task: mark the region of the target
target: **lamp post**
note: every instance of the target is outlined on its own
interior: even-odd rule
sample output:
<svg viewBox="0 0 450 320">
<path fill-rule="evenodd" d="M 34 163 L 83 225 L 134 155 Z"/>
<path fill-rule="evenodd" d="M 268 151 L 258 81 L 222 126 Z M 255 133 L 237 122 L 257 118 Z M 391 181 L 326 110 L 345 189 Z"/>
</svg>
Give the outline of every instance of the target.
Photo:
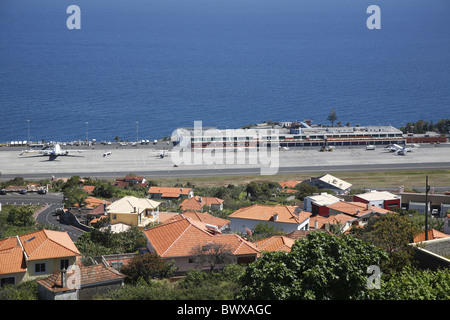
<svg viewBox="0 0 450 320">
<path fill-rule="evenodd" d="M 136 143 L 138 143 L 138 127 L 139 123 L 140 122 L 136 121 Z"/>
<path fill-rule="evenodd" d="M 27 122 L 28 137 L 28 140 L 27 141 L 29 146 L 30 142 L 30 120 L 26 120 Z"/>
</svg>

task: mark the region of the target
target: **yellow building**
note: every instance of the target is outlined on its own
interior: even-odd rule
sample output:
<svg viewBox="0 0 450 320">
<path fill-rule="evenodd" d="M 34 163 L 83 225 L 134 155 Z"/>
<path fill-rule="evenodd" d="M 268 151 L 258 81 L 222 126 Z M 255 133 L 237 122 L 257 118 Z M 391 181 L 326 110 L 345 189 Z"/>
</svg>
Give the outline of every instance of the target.
<svg viewBox="0 0 450 320">
<path fill-rule="evenodd" d="M 127 196 L 114 202 L 110 205 L 106 207 L 107 213 L 110 219 L 111 225 L 122 223 L 131 226 L 136 226 L 141 230 L 148 224 L 153 222 L 158 222 L 159 212 L 159 202 L 145 198 L 138 198 L 131 196 Z"/>
</svg>

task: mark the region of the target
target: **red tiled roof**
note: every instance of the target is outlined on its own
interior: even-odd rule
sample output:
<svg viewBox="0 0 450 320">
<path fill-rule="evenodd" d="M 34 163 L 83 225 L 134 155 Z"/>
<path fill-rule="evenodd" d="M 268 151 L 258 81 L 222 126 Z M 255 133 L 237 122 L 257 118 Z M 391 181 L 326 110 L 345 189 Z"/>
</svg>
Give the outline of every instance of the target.
<svg viewBox="0 0 450 320">
<path fill-rule="evenodd" d="M 204 223 L 185 217 L 144 231 L 147 239 L 157 254 L 164 258 L 175 257 L 192 256 L 194 248 L 210 243 L 217 243 L 222 244 L 230 248 L 234 255 L 251 254 L 256 254 L 260 252 L 254 245 L 235 234 L 225 234 L 209 229 Z"/>
<path fill-rule="evenodd" d="M 26 271 L 26 264 L 22 250 L 22 249 L 16 237 L 9 237 L 0 241 L 0 274 L 20 273 Z"/>
<path fill-rule="evenodd" d="M 192 189 L 190 188 L 185 188 L 169 187 L 165 187 L 151 186 L 148 192 L 148 193 L 153 194 L 165 194 L 163 193 L 170 194 L 178 194 L 179 197 L 180 193 L 182 195 L 188 195 L 189 193 Z"/>
<path fill-rule="evenodd" d="M 445 238 L 450 237 L 450 235 L 446 234 L 434 229 L 430 229 L 432 230 L 428 230 L 428 240 L 431 240 Z M 415 243 L 425 241 L 425 231 L 415 236 L 413 242 Z"/>
<path fill-rule="evenodd" d="M 23 247 L 24 251 L 28 258 L 28 260 L 34 260 L 49 259 L 63 257 L 79 256 L 80 254 L 77 248 L 66 232 L 55 231 L 43 229 L 38 231 L 19 236 L 20 241 Z"/>
<path fill-rule="evenodd" d="M 262 205 L 256 204 L 251 206 L 242 208 L 229 215 L 230 218 L 236 218 L 257 220 L 266 221 L 273 221 L 298 224 L 303 222 L 311 216 L 311 213 L 306 211 L 299 211 L 298 207 L 293 206 L 279 205 L 272 206 L 268 205 Z M 276 214 L 278 219 L 273 218 Z"/>
<path fill-rule="evenodd" d="M 295 241 L 292 239 L 288 237 L 284 236 L 273 236 L 268 238 L 260 240 L 256 242 L 255 243 L 257 247 L 260 251 L 269 251 L 267 252 L 276 251 L 283 251 L 290 252 L 293 245 Z"/>
<path fill-rule="evenodd" d="M 298 185 L 298 184 L 302 182 L 303 181 L 288 180 L 290 181 L 285 181 L 279 182 L 279 183 L 282 188 L 286 188 L 291 189 Z"/>
<path fill-rule="evenodd" d="M 187 211 L 180 214 L 183 216 L 188 217 L 195 220 L 200 221 L 204 223 L 214 225 L 218 227 L 219 229 L 226 225 L 230 223 L 230 221 L 229 220 L 216 217 L 208 213 L 203 213 L 192 211 Z"/>
<path fill-rule="evenodd" d="M 216 197 L 206 197 L 196 196 L 189 199 L 185 199 L 180 205 L 181 210 L 190 210 L 199 211 L 206 205 L 210 206 L 210 205 L 214 204 L 218 205 L 222 204 L 225 201 Z"/>
</svg>

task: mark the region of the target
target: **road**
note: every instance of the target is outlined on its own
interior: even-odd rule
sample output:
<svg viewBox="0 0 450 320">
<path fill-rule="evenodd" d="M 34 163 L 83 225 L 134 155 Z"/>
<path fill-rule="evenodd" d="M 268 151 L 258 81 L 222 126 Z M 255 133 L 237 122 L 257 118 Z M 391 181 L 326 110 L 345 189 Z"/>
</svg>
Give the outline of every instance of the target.
<svg viewBox="0 0 450 320">
<path fill-rule="evenodd" d="M 220 158 L 213 158 L 213 163 L 209 164 L 205 155 L 201 155 L 201 163 L 182 163 L 175 165 L 174 155 L 161 159 L 155 149 L 150 147 L 133 149 L 112 149 L 112 154 L 105 157 L 103 155 L 107 148 L 87 149 L 82 157 L 62 157 L 50 162 L 46 159 L 21 157 L 18 151 L 2 150 L 0 156 L 1 180 L 5 181 L 18 176 L 28 179 L 36 179 L 63 178 L 75 175 L 101 179 L 111 179 L 124 176 L 130 173 L 144 176 L 148 178 L 228 176 L 257 175 L 262 174 L 262 168 L 268 168 L 267 163 L 263 164 L 260 157 L 265 154 L 254 154 L 245 156 L 244 163 L 240 163 L 236 160 L 232 163 L 219 162 Z M 333 172 L 370 171 L 413 170 L 450 169 L 450 145 L 443 144 L 438 146 L 421 146 L 405 156 L 400 156 L 384 151 L 382 147 L 372 151 L 368 151 L 363 148 L 337 148 L 332 152 L 320 152 L 314 148 L 304 149 L 300 148 L 277 152 L 276 157 L 269 158 L 271 167 L 275 169 L 274 174 L 326 173 Z"/>
<path fill-rule="evenodd" d="M 20 194 L 16 193 L 8 193 L 5 195 L 0 195 L 0 202 L 3 205 L 11 204 L 16 205 L 36 205 L 36 204 L 48 206 L 48 207 L 39 213 L 36 217 L 36 221 L 41 224 L 48 224 L 56 227 L 60 231 L 66 231 L 72 240 L 75 243 L 79 236 L 85 232 L 70 225 L 61 224 L 55 214 L 56 210 L 63 207 L 63 197 L 62 193 L 50 193 L 43 195 L 35 193 Z"/>
</svg>

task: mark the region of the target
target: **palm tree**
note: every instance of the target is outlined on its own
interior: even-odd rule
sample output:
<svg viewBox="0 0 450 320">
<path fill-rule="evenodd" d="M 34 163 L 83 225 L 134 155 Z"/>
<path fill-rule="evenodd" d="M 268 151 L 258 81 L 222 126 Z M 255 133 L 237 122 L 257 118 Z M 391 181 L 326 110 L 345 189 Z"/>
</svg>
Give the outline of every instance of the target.
<svg viewBox="0 0 450 320">
<path fill-rule="evenodd" d="M 331 122 L 332 126 L 334 125 L 334 121 L 338 120 L 337 119 L 337 116 L 335 111 L 334 108 L 332 108 L 328 117 L 327 120 Z"/>
</svg>

